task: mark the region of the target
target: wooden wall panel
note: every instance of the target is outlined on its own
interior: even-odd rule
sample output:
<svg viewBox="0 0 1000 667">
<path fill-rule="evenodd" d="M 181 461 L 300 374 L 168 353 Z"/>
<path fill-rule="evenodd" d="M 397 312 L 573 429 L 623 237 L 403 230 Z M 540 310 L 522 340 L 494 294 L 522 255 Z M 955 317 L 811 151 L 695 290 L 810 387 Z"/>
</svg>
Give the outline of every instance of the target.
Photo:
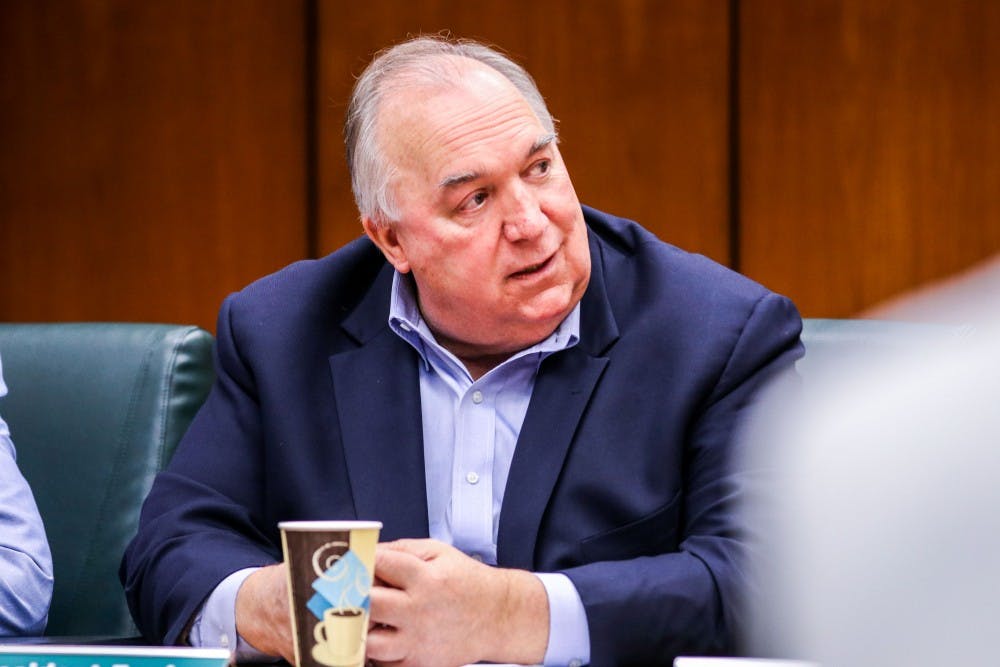
<svg viewBox="0 0 1000 667">
<path fill-rule="evenodd" d="M 318 21 L 319 251 L 329 252 L 361 233 L 344 162 L 341 132 L 343 114 L 354 78 L 376 50 L 417 34 L 443 31 L 499 45 L 531 71 L 560 126 L 561 147 L 582 202 L 641 222 L 664 239 L 723 261 L 728 259 L 727 119 L 728 107 L 728 3 L 723 0 L 631 0 L 620 2 L 597 0 L 484 0 L 472 3 L 461 0 L 426 0 L 420 3 L 379 0 L 356 3 L 320 0 Z"/>
<path fill-rule="evenodd" d="M 306 253 L 305 72 L 305 10 L 302 2 L 199 0 L 62 0 L 50 2 L 7 0 L 0 4 L 0 249 L 0 318 L 7 320 L 145 320 L 196 323 L 213 330 L 220 301 L 226 293 Z"/>
<path fill-rule="evenodd" d="M 742 270 L 794 298 L 806 316 L 848 316 L 907 289 L 952 273 L 1000 251 L 1000 35 L 1000 4 L 992 0 L 809 0 L 742 0 L 740 17 L 741 205 Z"/>
<path fill-rule="evenodd" d="M 345 168 L 339 131 L 351 82 L 376 49 L 417 33 L 444 30 L 498 44 L 527 65 L 561 122 L 562 147 L 582 201 L 641 221 L 664 239 L 728 262 L 730 157 L 739 157 L 740 270 L 793 297 L 807 316 L 849 316 L 899 292 L 951 273 L 1000 251 L 1000 40 L 1000 3 L 984 0 L 942 3 L 931 0 L 738 0 L 739 153 L 728 146 L 730 7 L 728 0 L 510 0 L 401 2 L 169 0 L 5 0 L 0 6 L 0 318 L 7 320 L 121 319 L 194 322 L 211 329 L 224 294 L 301 256 L 331 251 L 360 233 Z"/>
</svg>

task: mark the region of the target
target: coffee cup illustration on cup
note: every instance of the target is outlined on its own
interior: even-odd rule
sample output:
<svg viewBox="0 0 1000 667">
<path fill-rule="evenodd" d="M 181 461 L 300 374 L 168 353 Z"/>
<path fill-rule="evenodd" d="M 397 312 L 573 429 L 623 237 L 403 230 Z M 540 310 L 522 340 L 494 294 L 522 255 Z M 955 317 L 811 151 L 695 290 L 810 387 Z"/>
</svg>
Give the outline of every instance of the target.
<svg viewBox="0 0 1000 667">
<path fill-rule="evenodd" d="M 312 650 L 312 657 L 322 664 L 338 667 L 363 664 L 364 654 L 367 616 L 362 609 L 352 608 L 329 608 L 324 613 L 323 620 L 314 626 L 314 636 L 316 643 Z"/>
</svg>

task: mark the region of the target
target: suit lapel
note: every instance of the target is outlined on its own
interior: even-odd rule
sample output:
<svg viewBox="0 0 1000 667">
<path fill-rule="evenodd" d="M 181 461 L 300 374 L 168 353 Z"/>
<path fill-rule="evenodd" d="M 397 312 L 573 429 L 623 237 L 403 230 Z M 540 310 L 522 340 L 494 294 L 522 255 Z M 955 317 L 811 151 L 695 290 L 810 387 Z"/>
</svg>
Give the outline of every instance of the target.
<svg viewBox="0 0 1000 667">
<path fill-rule="evenodd" d="M 596 385 L 607 364 L 607 358 L 593 358 L 576 348 L 548 358 L 537 379 L 516 447 L 506 488 L 500 517 L 498 535 L 498 561 L 501 566 L 532 569 L 534 552 L 541 520 L 559 476 L 577 425 Z"/>
<path fill-rule="evenodd" d="M 590 282 L 581 302 L 581 339 L 576 347 L 550 356 L 541 365 L 514 453 L 501 511 L 498 532 L 498 561 L 501 566 L 529 569 L 534 568 L 534 554 L 542 519 L 563 467 L 580 420 L 609 361 L 604 352 L 618 338 L 618 331 L 607 296 L 603 256 L 595 235 L 590 234 L 592 269 Z"/>
<path fill-rule="evenodd" d="M 387 327 L 388 297 L 392 274 L 390 266 L 379 275 L 363 301 L 344 323 L 344 329 L 360 343 L 360 347 L 329 357 L 349 479 L 358 518 L 383 521 L 382 540 L 390 540 L 405 537 L 426 537 L 428 532 L 422 426 L 416 353 Z"/>
</svg>

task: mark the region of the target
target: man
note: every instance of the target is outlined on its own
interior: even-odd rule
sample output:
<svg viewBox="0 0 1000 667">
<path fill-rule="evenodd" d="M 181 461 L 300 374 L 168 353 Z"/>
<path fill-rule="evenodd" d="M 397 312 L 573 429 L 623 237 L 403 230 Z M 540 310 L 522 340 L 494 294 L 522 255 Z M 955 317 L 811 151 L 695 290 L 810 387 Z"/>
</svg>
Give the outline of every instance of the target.
<svg viewBox="0 0 1000 667">
<path fill-rule="evenodd" d="M 798 314 L 789 302 L 703 258 L 667 246 L 634 223 L 581 207 L 561 158 L 551 117 L 527 72 L 500 54 L 476 44 L 420 37 L 375 58 L 355 87 L 345 133 L 354 189 L 367 237 L 321 260 L 297 263 L 227 299 L 218 318 L 217 384 L 167 470 L 155 483 L 121 572 L 133 612 L 146 636 L 162 641 L 237 645 L 237 657 L 292 656 L 284 569 L 280 564 L 279 520 L 358 517 L 382 520 L 367 655 L 378 663 L 456 665 L 478 661 L 566 664 L 668 664 L 676 653 L 730 651 L 743 579 L 741 530 L 733 515 L 743 477 L 729 466 L 732 431 L 757 387 L 800 355 Z"/>
<path fill-rule="evenodd" d="M 0 417 L 0 637 L 26 635 L 41 635 L 45 629 L 53 588 L 53 572 L 51 554 L 40 515 L 28 484 L 17 467 L 15 449 L 6 423 Z M 0 364 L 0 398 L 8 394 Z"/>
</svg>

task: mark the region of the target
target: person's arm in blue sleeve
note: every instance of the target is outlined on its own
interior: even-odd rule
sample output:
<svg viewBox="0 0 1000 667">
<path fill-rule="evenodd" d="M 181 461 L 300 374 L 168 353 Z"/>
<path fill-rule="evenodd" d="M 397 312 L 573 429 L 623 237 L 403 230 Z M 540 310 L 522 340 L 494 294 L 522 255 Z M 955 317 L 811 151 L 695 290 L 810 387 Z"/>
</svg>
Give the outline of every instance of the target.
<svg viewBox="0 0 1000 667">
<path fill-rule="evenodd" d="M 28 484 L 17 467 L 15 449 L 6 423 L 0 417 L 0 636 L 41 635 L 46 625 L 53 587 L 52 559 L 40 515 Z M 7 393 L 0 364 L 0 398 Z"/>
</svg>

